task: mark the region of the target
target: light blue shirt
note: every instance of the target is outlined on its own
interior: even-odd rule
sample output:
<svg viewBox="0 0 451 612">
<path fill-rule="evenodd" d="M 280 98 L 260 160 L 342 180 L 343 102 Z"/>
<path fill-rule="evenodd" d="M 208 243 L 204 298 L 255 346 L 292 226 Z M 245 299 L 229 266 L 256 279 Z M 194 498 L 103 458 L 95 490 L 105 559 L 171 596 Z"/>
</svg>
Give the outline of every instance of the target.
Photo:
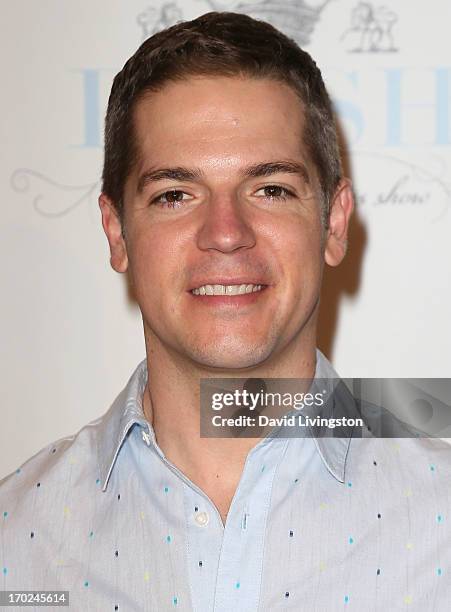
<svg viewBox="0 0 451 612">
<path fill-rule="evenodd" d="M 107 413 L 75 434 L 46 447 L 0 483 L 0 590 L 69 590 L 72 611 L 152 611 L 241 612 L 306 611 L 449 611 L 451 607 L 451 446 L 439 440 L 421 439 L 263 438 L 249 453 L 224 526 L 212 501 L 165 458 L 143 413 L 142 398 L 147 378 L 146 361 L 141 362 Z M 315 377 L 338 377 L 328 361 L 318 351 Z"/>
</svg>

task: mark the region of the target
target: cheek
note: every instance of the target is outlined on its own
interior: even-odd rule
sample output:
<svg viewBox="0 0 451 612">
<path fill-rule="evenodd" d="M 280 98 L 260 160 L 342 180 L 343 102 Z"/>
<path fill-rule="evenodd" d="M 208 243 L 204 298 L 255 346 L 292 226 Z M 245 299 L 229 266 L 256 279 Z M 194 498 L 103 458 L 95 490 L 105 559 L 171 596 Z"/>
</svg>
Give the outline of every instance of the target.
<svg viewBox="0 0 451 612">
<path fill-rule="evenodd" d="M 279 255 L 284 267 L 292 272 L 296 270 L 300 272 L 315 271 L 321 266 L 321 228 L 319 224 L 308 222 L 304 220 L 296 219 L 289 223 L 285 224 L 275 239 Z"/>
<path fill-rule="evenodd" d="M 164 243 L 158 233 L 154 232 L 144 232 L 141 234 L 135 234 L 130 241 L 131 245 L 128 249 L 130 275 L 137 294 L 138 302 L 142 296 L 154 298 L 160 295 L 161 285 L 161 280 L 165 274 L 165 264 L 172 259 L 163 249 Z"/>
<path fill-rule="evenodd" d="M 173 299 L 181 285 L 181 276 L 185 267 L 184 258 L 187 252 L 186 243 L 182 229 L 174 224 L 149 223 L 142 219 L 140 224 L 136 224 L 134 233 L 130 237 L 128 249 L 129 257 L 129 270 L 138 301 L 145 308 L 146 304 L 159 304 L 162 308 L 164 303 Z M 164 307 L 168 309 L 168 304 Z"/>
<path fill-rule="evenodd" d="M 320 225 L 303 221 L 298 219 L 285 227 L 277 242 L 277 255 L 285 284 L 288 290 L 285 299 L 293 304 L 308 303 L 315 300 L 320 289 L 322 270 L 321 229 Z"/>
</svg>

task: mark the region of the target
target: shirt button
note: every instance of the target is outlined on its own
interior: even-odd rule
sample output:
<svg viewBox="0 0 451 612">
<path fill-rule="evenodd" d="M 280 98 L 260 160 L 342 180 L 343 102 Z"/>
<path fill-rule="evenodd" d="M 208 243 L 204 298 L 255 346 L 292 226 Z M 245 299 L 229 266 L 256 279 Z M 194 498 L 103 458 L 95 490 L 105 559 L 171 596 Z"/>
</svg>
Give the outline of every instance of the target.
<svg viewBox="0 0 451 612">
<path fill-rule="evenodd" d="M 151 442 L 149 434 L 144 430 L 142 430 L 142 437 L 144 441 L 147 445 L 148 446 L 150 446 Z"/>
<path fill-rule="evenodd" d="M 195 515 L 195 520 L 199 526 L 205 526 L 207 525 L 209 521 L 209 517 L 208 513 L 204 512 L 200 512 Z"/>
</svg>

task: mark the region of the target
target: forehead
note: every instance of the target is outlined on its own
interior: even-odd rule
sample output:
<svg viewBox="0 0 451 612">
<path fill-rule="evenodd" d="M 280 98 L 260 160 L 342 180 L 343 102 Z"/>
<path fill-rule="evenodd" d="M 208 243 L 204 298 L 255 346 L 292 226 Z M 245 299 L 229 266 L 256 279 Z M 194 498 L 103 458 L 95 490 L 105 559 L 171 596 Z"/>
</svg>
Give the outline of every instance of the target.
<svg viewBox="0 0 451 612">
<path fill-rule="evenodd" d="M 222 164 L 261 161 L 265 158 L 298 158 L 307 163 L 302 138 L 304 123 L 304 113 L 301 100 L 292 88 L 286 84 L 275 80 L 232 77 L 191 77 L 184 80 L 166 83 L 161 90 L 147 94 L 137 103 L 134 113 L 134 130 L 138 153 L 138 173 L 143 166 L 165 164 L 189 164 L 204 165 L 212 162 L 217 166 L 220 160 Z"/>
</svg>

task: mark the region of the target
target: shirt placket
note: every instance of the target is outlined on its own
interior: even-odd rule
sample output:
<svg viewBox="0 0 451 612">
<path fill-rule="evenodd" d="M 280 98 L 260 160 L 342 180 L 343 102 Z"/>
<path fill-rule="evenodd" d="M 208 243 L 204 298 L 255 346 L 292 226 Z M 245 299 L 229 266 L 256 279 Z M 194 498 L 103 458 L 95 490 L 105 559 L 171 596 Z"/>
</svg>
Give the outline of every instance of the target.
<svg viewBox="0 0 451 612">
<path fill-rule="evenodd" d="M 156 443 L 152 430 L 148 431 L 149 437 L 145 442 L 153 448 L 165 465 L 183 481 L 184 489 L 187 544 L 188 579 L 190 583 L 193 608 L 195 612 L 250 612 L 258 609 L 263 561 L 264 543 L 267 517 L 270 505 L 272 485 L 279 464 L 286 450 L 289 441 L 275 438 L 262 440 L 249 453 L 224 526 L 217 508 L 206 494 L 166 458 Z"/>
<path fill-rule="evenodd" d="M 258 609 L 260 593 L 267 515 L 270 507 L 272 485 L 279 464 L 285 452 L 288 440 L 264 440 L 251 450 L 247 458 L 240 481 L 228 513 L 223 535 L 222 546 L 219 558 L 213 612 L 250 612 Z"/>
</svg>

